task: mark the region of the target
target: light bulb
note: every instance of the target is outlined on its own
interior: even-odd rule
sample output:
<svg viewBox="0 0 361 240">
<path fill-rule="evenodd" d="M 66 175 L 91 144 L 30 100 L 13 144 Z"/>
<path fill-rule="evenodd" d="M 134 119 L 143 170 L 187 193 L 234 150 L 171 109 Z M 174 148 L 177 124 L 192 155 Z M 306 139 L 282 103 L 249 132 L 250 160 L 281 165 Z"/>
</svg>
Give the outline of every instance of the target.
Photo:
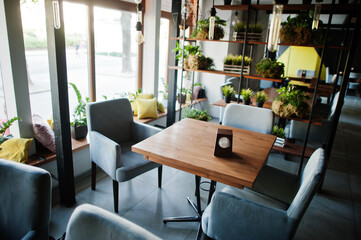
<svg viewBox="0 0 361 240">
<path fill-rule="evenodd" d="M 52 2 L 53 12 L 53 16 L 54 28 L 56 29 L 60 29 L 61 25 L 60 20 L 60 13 L 59 2 L 57 0 L 53 0 Z"/>
<path fill-rule="evenodd" d="M 316 0 L 314 15 L 313 17 L 312 30 L 318 30 L 319 25 L 319 21 L 321 10 L 321 3 L 317 1 Z"/>
<path fill-rule="evenodd" d="M 235 13 L 235 16 L 232 22 L 232 26 L 235 27 L 237 23 L 241 22 L 240 21 L 238 17 L 239 14 L 237 10 Z"/>
<path fill-rule="evenodd" d="M 272 16 L 269 33 L 268 42 L 268 50 L 271 52 L 273 52 L 277 50 L 279 37 L 281 23 L 282 17 L 283 5 L 281 5 L 275 4 L 273 7 L 273 11 Z"/>
<path fill-rule="evenodd" d="M 144 41 L 144 37 L 141 31 L 137 31 L 136 36 L 136 40 L 135 38 L 136 41 L 139 45 L 143 43 Z"/>
<path fill-rule="evenodd" d="M 208 34 L 209 40 L 213 40 L 214 38 L 214 33 L 215 23 L 215 19 L 216 11 L 214 7 L 212 7 L 211 10 L 211 17 L 209 19 L 209 32 Z"/>
</svg>

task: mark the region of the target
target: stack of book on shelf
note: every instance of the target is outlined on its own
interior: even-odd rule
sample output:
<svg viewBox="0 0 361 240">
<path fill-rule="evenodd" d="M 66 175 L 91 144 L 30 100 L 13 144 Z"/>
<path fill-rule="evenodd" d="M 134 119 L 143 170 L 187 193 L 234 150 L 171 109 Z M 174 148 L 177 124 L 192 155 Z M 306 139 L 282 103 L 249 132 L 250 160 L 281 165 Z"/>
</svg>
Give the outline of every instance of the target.
<svg viewBox="0 0 361 240">
<path fill-rule="evenodd" d="M 281 138 L 277 137 L 275 142 L 274 145 L 280 147 L 284 147 L 285 143 L 285 139 L 283 138 Z"/>
</svg>

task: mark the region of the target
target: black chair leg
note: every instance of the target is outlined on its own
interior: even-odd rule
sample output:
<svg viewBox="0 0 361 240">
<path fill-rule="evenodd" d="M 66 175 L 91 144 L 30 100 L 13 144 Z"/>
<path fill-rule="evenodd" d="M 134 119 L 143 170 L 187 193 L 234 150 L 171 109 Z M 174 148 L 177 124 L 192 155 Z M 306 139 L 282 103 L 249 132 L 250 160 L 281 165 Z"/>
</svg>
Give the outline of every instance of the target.
<svg viewBox="0 0 361 240">
<path fill-rule="evenodd" d="M 161 167 L 158 167 L 158 187 L 161 188 L 162 182 L 162 170 L 163 166 L 159 166 Z"/>
<path fill-rule="evenodd" d="M 94 190 L 96 189 L 96 165 L 93 161 L 92 163 L 91 178 L 91 189 Z"/>
<path fill-rule="evenodd" d="M 117 181 L 113 180 L 113 189 L 114 205 L 114 210 L 117 214 L 118 212 L 118 205 L 119 189 L 119 185 Z"/>
</svg>

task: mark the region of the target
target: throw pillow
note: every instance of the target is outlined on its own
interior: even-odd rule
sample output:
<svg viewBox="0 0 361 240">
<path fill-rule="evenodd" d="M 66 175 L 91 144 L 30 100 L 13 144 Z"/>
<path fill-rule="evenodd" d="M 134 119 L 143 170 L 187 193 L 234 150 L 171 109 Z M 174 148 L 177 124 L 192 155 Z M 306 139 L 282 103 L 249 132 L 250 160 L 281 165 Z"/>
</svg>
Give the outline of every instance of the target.
<svg viewBox="0 0 361 240">
<path fill-rule="evenodd" d="M 165 109 L 164 105 L 160 102 L 158 102 L 158 111 L 161 113 L 165 113 Z"/>
<path fill-rule="evenodd" d="M 138 115 L 137 102 L 136 104 L 137 99 L 151 99 L 153 98 L 153 94 L 151 93 L 142 93 L 131 103 L 132 111 L 133 109 L 133 113 L 136 117 Z"/>
<path fill-rule="evenodd" d="M 39 141 L 42 145 L 53 153 L 57 152 L 56 151 L 55 144 L 55 137 L 54 132 L 47 122 L 40 116 L 36 114 L 34 114 L 32 120 L 33 118 L 33 129 L 35 138 Z"/>
<path fill-rule="evenodd" d="M 28 152 L 33 138 L 28 139 L 22 138 L 11 138 L 0 145 L 1 150 L 0 151 L 0 158 L 4 158 L 5 159 L 14 161 L 24 163 L 28 160 Z"/>
<path fill-rule="evenodd" d="M 157 103 L 157 102 L 156 98 L 150 99 L 138 99 L 137 97 L 136 101 L 138 110 L 138 117 L 139 119 L 148 118 L 158 118 Z"/>
</svg>

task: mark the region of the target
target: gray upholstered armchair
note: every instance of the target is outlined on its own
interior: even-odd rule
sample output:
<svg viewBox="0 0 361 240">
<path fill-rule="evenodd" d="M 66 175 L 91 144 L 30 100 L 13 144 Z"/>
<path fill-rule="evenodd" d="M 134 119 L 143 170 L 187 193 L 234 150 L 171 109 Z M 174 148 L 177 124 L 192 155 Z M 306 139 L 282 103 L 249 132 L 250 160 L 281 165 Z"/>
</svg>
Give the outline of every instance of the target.
<svg viewBox="0 0 361 240">
<path fill-rule="evenodd" d="M 83 204 L 75 209 L 68 223 L 66 233 L 65 240 L 77 240 L 81 239 L 94 240 L 102 239 L 111 240 L 121 239 L 144 240 L 161 240 L 151 233 L 137 225 L 119 216 L 98 207 L 88 204 Z"/>
<path fill-rule="evenodd" d="M 127 181 L 158 166 L 158 186 L 161 187 L 162 169 L 162 165 L 147 160 L 141 155 L 131 151 L 131 146 L 138 142 L 143 140 L 160 131 L 160 129 L 144 124 L 133 121 L 133 115 L 129 100 L 125 98 L 119 99 L 110 100 L 99 102 L 91 103 L 87 105 L 87 114 L 90 144 L 90 150 L 92 165 L 92 189 L 95 190 L 96 184 L 96 166 L 98 166 L 108 174 L 113 180 L 114 207 L 114 211 L 118 212 L 118 194 L 119 189 L 118 182 L 122 182 Z"/>
<path fill-rule="evenodd" d="M 331 124 L 332 119 L 336 109 L 337 104 L 339 97 L 339 92 L 337 92 L 333 100 L 330 112 L 327 118 L 322 120 L 322 125 L 318 125 L 312 124 L 310 130 L 308 140 L 311 142 L 313 142 L 321 144 L 321 145 L 326 143 L 327 142 L 328 134 L 330 130 Z M 290 129 L 289 138 L 291 138 L 297 140 L 304 140 L 307 129 L 307 125 L 309 124 L 304 122 L 292 120 L 290 122 Z"/>
<path fill-rule="evenodd" d="M 42 169 L 24 164 L 14 162 L 7 160 L 0 159 L 0 239 L 26 239 L 49 240 L 48 230 L 48 226 L 50 218 L 51 204 L 51 177 L 49 173 Z"/>
<path fill-rule="evenodd" d="M 241 190 L 231 187 L 226 187 L 221 191 L 215 193 L 210 204 L 203 213 L 202 220 L 202 228 L 206 235 L 214 239 L 238 239 L 242 236 L 242 239 L 292 239 L 303 216 L 315 193 L 325 173 L 326 166 L 323 149 L 318 149 L 313 154 L 309 160 L 300 178 L 291 174 L 276 169 L 271 167 L 265 166 L 256 181 L 254 188 Z"/>
</svg>

